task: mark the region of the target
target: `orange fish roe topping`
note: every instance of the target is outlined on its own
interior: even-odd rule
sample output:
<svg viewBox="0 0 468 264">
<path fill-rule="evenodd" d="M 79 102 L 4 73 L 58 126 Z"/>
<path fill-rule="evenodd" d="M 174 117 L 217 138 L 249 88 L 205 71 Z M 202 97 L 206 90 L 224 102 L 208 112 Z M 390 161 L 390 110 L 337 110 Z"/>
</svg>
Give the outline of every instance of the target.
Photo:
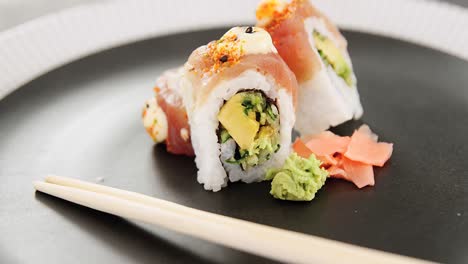
<svg viewBox="0 0 468 264">
<path fill-rule="evenodd" d="M 290 16 L 293 11 L 294 7 L 302 0 L 292 0 L 290 4 L 286 2 L 279 0 L 266 0 L 261 2 L 258 7 L 256 11 L 256 15 L 258 22 L 259 20 L 259 25 L 267 30 L 272 29 Z"/>
<path fill-rule="evenodd" d="M 161 88 L 157 86 L 156 85 L 153 89 L 153 90 L 157 95 L 161 90 Z"/>
<path fill-rule="evenodd" d="M 221 39 L 209 43 L 206 50 L 205 57 L 209 62 L 203 72 L 214 73 L 218 73 L 224 67 L 229 67 L 234 65 L 239 62 L 240 58 L 244 55 L 244 51 L 242 46 L 242 42 L 235 33 L 231 32 L 227 32 Z"/>
</svg>

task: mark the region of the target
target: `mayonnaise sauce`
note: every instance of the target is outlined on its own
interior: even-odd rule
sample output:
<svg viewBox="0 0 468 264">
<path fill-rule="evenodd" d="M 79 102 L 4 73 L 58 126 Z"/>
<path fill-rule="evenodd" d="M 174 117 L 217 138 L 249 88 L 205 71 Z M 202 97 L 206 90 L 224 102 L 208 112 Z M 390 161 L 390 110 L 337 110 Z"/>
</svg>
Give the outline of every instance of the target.
<svg viewBox="0 0 468 264">
<path fill-rule="evenodd" d="M 160 143 L 166 140 L 168 132 L 168 124 L 166 115 L 162 109 L 161 109 L 157 103 L 156 98 L 152 98 L 147 100 L 143 109 L 143 123 L 145 128 L 150 135 L 156 143 Z"/>
</svg>

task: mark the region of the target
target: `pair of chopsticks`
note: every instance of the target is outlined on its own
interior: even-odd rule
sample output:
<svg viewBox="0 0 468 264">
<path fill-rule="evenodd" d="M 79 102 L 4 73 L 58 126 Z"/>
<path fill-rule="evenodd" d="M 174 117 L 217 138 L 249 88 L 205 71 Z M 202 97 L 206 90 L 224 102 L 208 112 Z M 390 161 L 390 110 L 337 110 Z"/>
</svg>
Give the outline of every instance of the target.
<svg viewBox="0 0 468 264">
<path fill-rule="evenodd" d="M 125 218 L 136 220 L 155 225 L 221 245 L 275 260 L 294 263 L 349 263 L 353 262 L 362 263 L 425 263 L 425 261 L 357 246 L 313 236 L 281 229 L 194 209 L 174 203 L 136 193 L 60 176 L 47 176 L 44 181 L 33 182 L 36 190 L 77 204 Z"/>
</svg>

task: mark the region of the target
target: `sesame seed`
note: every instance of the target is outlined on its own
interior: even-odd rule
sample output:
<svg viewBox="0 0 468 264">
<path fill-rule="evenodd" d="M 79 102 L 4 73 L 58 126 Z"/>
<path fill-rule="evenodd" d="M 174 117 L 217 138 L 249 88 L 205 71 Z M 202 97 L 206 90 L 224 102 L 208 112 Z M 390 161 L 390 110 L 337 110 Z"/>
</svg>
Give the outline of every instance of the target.
<svg viewBox="0 0 468 264">
<path fill-rule="evenodd" d="M 250 26 L 246 28 L 248 29 L 245 30 L 245 34 L 246 33 L 250 34 L 255 32 L 253 32 L 253 28 Z"/>
<path fill-rule="evenodd" d="M 219 60 L 223 63 L 228 61 L 228 56 L 227 55 L 223 55 Z"/>
<path fill-rule="evenodd" d="M 180 135 L 183 140 L 186 141 L 189 139 L 189 133 L 187 129 L 186 128 L 182 128 L 180 131 Z"/>
</svg>

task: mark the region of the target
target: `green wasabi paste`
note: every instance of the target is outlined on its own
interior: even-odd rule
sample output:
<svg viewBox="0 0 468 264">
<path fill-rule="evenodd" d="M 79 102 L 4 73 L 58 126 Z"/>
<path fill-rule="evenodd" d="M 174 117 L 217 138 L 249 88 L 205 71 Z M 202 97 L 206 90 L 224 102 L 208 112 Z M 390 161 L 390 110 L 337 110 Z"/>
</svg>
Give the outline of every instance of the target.
<svg viewBox="0 0 468 264">
<path fill-rule="evenodd" d="M 265 179 L 268 180 L 272 180 L 270 194 L 277 199 L 296 201 L 310 201 L 314 198 L 316 193 L 325 183 L 328 173 L 325 169 L 320 168 L 321 162 L 312 154 L 308 159 L 300 157 L 296 153 L 292 153 L 286 160 L 282 168 L 278 169 L 270 169 L 267 173 Z"/>
</svg>

